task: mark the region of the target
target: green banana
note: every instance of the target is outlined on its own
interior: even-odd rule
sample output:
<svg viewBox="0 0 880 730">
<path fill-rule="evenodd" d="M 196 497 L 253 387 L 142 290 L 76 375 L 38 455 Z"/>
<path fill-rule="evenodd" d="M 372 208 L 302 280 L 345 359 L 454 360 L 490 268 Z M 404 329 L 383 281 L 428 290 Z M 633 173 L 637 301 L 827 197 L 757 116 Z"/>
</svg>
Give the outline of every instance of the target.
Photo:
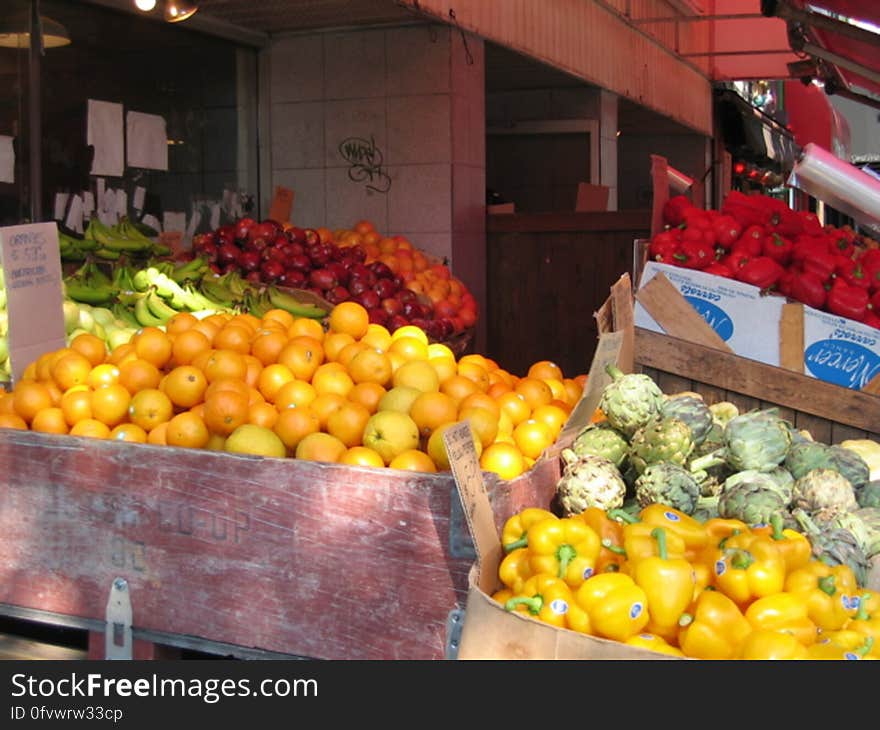
<svg viewBox="0 0 880 730">
<path fill-rule="evenodd" d="M 180 311 L 172 306 L 158 294 L 157 290 L 152 290 L 146 294 L 147 307 L 151 313 L 157 318 L 162 320 L 163 324 Z"/>
<path fill-rule="evenodd" d="M 148 300 L 152 291 L 140 297 L 135 301 L 134 308 L 134 316 L 139 326 L 144 327 L 152 326 L 153 327 L 160 327 L 164 325 L 165 321 L 153 314 L 148 305 Z"/>
<path fill-rule="evenodd" d="M 121 255 L 121 251 L 113 250 L 103 245 L 92 252 L 95 257 L 109 261 L 115 261 L 120 259 Z"/>
<path fill-rule="evenodd" d="M 220 277 L 221 280 L 225 286 L 229 288 L 233 295 L 237 297 L 244 297 L 250 289 L 249 284 L 240 276 L 238 272 L 233 270 Z"/>
<path fill-rule="evenodd" d="M 208 271 L 208 261 L 202 257 L 197 256 L 189 261 L 174 267 L 169 276 L 178 283 L 181 284 L 189 280 L 195 280 L 201 277 L 204 273 Z"/>
<path fill-rule="evenodd" d="M 262 318 L 273 306 L 264 290 L 251 290 L 245 296 L 245 306 L 247 311 L 258 318 Z"/>
<path fill-rule="evenodd" d="M 155 243 L 140 231 L 127 216 L 123 216 L 117 225 L 119 231 L 122 236 L 131 240 L 145 242 L 151 246 Z"/>
<path fill-rule="evenodd" d="M 324 308 L 312 303 L 299 301 L 293 295 L 283 291 L 274 285 L 269 285 L 267 288 L 268 299 L 274 307 L 285 310 L 297 317 L 305 317 L 315 319 L 322 319 L 327 316 L 327 312 Z"/>
<path fill-rule="evenodd" d="M 87 265 L 87 271 L 84 282 L 94 287 L 109 286 L 113 286 L 114 282 L 98 265 L 93 262 L 89 262 Z"/>
<path fill-rule="evenodd" d="M 135 316 L 132 307 L 122 303 L 121 301 L 116 301 L 111 308 L 111 310 L 116 317 L 127 324 L 134 327 L 140 326 L 140 323 Z"/>
<path fill-rule="evenodd" d="M 211 301 L 205 296 L 192 284 L 188 282 L 182 286 L 193 305 L 189 310 L 195 312 L 209 309 L 215 310 L 219 308 L 226 308 Z"/>
<path fill-rule="evenodd" d="M 212 275 L 205 275 L 199 282 L 199 289 L 204 296 L 211 302 L 214 307 L 220 306 L 227 307 L 232 307 L 237 299 L 234 294 L 221 282 L 219 277 Z"/>
<path fill-rule="evenodd" d="M 89 226 L 92 230 L 92 235 L 102 248 L 111 251 L 115 251 L 121 253 L 139 253 L 151 249 L 152 243 L 149 239 L 137 240 L 126 238 L 117 230 L 103 223 L 98 218 L 94 217 L 90 221 Z"/>
<path fill-rule="evenodd" d="M 94 287 L 86 284 L 79 280 L 67 277 L 64 282 L 66 294 L 68 298 L 77 302 L 93 305 L 103 305 L 112 302 L 115 296 L 115 290 L 110 287 Z"/>
<path fill-rule="evenodd" d="M 172 252 L 172 248 L 167 245 L 158 242 L 153 244 L 150 250 L 152 255 L 156 256 L 165 257 L 170 256 Z"/>
<path fill-rule="evenodd" d="M 155 267 L 148 267 L 146 271 L 151 284 L 160 296 L 167 301 L 177 310 L 186 309 L 191 310 L 190 301 L 184 289 L 172 279 L 160 271 Z"/>
<path fill-rule="evenodd" d="M 146 270 L 142 268 L 137 270 L 132 276 L 133 290 L 141 292 L 145 292 L 150 288 L 151 284 L 149 277 Z"/>
</svg>

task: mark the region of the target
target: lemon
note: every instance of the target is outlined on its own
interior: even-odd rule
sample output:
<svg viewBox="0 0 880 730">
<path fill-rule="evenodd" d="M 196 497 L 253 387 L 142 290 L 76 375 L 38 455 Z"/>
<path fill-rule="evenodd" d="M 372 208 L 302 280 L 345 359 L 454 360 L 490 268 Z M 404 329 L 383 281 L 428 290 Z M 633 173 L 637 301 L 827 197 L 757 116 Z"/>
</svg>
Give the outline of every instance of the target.
<svg viewBox="0 0 880 730">
<path fill-rule="evenodd" d="M 223 446 L 224 451 L 229 452 L 256 455 L 268 457 L 283 458 L 287 455 L 286 447 L 279 437 L 270 429 L 250 423 L 240 425 L 229 434 Z"/>
</svg>

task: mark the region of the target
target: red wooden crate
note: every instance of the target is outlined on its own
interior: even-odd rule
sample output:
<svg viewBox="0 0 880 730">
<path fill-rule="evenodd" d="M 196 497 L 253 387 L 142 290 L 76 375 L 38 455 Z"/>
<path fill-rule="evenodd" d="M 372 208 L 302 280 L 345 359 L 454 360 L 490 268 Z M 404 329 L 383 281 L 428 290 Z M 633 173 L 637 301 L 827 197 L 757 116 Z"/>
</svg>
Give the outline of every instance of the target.
<svg viewBox="0 0 880 730">
<path fill-rule="evenodd" d="M 327 659 L 437 659 L 445 657 L 448 614 L 465 603 L 472 548 L 451 474 L 425 474 L 50 435 L 5 429 L 0 432 L 0 536 L 0 613 L 45 612 L 89 628 L 105 620 L 108 595 L 115 577 L 128 581 L 134 633 L 166 635 L 165 644 L 210 648 L 211 642 L 268 652 Z M 558 474 L 558 461 L 548 459 L 514 481 L 504 482 L 484 474 L 500 527 L 509 515 L 532 504 L 546 504 Z"/>
</svg>

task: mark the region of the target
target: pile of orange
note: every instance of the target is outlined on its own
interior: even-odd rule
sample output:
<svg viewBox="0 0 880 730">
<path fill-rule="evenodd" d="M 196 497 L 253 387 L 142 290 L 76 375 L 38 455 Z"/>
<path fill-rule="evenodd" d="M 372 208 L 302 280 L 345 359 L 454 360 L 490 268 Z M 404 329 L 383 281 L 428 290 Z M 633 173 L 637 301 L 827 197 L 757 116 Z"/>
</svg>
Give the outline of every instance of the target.
<svg viewBox="0 0 880 730">
<path fill-rule="evenodd" d="M 366 310 L 355 302 L 344 302 L 332 309 L 325 324 L 274 309 L 259 318 L 251 314 L 213 314 L 202 319 L 181 311 L 162 328 L 144 326 L 129 341 L 109 352 L 102 338 L 83 332 L 60 350 L 45 353 L 29 365 L 11 391 L 0 393 L 0 427 L 191 448 L 199 448 L 358 465 L 433 472 L 448 468 L 442 436 L 445 427 L 466 419 L 470 422 L 482 467 L 508 480 L 527 470 L 556 439 L 583 389 L 586 376 L 566 377 L 558 366 L 547 360 L 534 363 L 523 376 L 513 375 L 486 356 L 471 353 L 457 358 L 445 344 L 430 343 L 422 329 L 407 325 L 392 332 L 370 321 Z M 372 418 L 382 411 L 397 411 L 398 415 L 381 417 L 405 426 L 413 443 L 380 447 L 365 437 Z"/>
</svg>

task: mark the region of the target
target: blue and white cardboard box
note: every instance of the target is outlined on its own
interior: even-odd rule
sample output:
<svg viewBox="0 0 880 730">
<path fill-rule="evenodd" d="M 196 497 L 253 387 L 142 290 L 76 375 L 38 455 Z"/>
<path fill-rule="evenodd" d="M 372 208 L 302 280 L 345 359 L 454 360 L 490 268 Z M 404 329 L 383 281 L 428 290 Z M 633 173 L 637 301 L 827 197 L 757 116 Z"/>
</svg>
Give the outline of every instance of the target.
<svg viewBox="0 0 880 730">
<path fill-rule="evenodd" d="M 780 360 L 780 320 L 785 297 L 763 294 L 758 287 L 695 270 L 649 261 L 644 268 L 638 287 L 643 286 L 659 272 L 663 273 L 685 298 L 737 355 L 778 367 Z M 845 318 L 804 306 L 804 373 L 808 376 L 858 391 L 880 373 L 880 330 Z M 635 326 L 648 330 L 663 333 L 663 329 L 636 299 L 634 319 Z"/>
</svg>

